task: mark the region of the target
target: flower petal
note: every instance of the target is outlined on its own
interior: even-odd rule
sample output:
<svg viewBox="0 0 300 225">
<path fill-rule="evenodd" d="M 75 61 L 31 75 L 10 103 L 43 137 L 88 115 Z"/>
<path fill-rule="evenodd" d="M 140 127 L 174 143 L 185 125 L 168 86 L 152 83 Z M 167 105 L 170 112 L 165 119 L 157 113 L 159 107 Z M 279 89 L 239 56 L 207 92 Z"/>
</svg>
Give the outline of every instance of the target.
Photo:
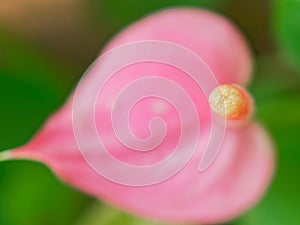
<svg viewBox="0 0 300 225">
<path fill-rule="evenodd" d="M 115 37 L 107 47 L 106 51 L 120 45 L 143 40 L 155 40 L 166 41 L 178 44 L 191 50 L 201 57 L 208 65 L 215 74 L 219 83 L 227 83 L 229 82 L 244 85 L 249 81 L 252 68 L 252 61 L 250 51 L 244 39 L 234 25 L 224 18 L 212 12 L 206 10 L 187 8 L 175 8 L 157 12 L 134 24 Z"/>
<path fill-rule="evenodd" d="M 199 164 L 205 148 L 210 138 L 210 122 L 204 117 L 204 125 L 201 129 L 200 137 L 195 154 L 183 169 L 166 181 L 153 185 L 142 187 L 125 186 L 109 181 L 97 173 L 85 160 L 78 148 L 73 129 L 72 116 L 72 105 L 73 97 L 63 108 L 50 119 L 34 139 L 27 145 L 13 151 L 13 158 L 27 158 L 39 160 L 46 164 L 62 179 L 69 184 L 83 191 L 127 210 L 149 217 L 165 221 L 213 223 L 231 219 L 239 215 L 255 203 L 265 191 L 270 181 L 273 169 L 273 146 L 261 127 L 249 124 L 244 126 L 228 129 L 219 155 L 211 166 L 204 172 L 198 173 Z M 144 40 L 163 40 L 176 43 L 190 49 L 199 55 L 213 70 L 220 82 L 231 82 L 243 84 L 248 80 L 251 68 L 251 61 L 247 47 L 242 38 L 236 30 L 227 20 L 208 11 L 192 9 L 172 9 L 157 13 L 132 26 L 122 33 L 109 45 L 107 49 L 133 41 Z M 129 80 L 139 75 L 136 71 L 146 70 L 151 73 L 173 77 L 181 85 L 191 91 L 190 97 L 194 100 L 198 111 L 204 110 L 199 115 L 199 119 L 209 114 L 209 108 L 202 109 L 204 100 L 197 104 L 197 94 L 195 85 L 178 76 L 179 72 L 160 66 L 155 66 L 145 63 L 138 69 L 126 68 L 120 82 L 114 82 L 114 78 L 110 79 L 111 84 L 105 94 L 104 99 L 108 100 Z M 125 151 L 114 138 L 114 131 L 101 119 L 111 107 L 107 107 L 103 104 L 96 104 L 95 122 L 104 132 L 104 139 L 116 158 L 129 163 L 136 162 L 137 156 Z M 97 143 L 90 137 L 90 133 L 86 127 L 87 121 L 91 119 L 85 113 L 87 109 L 84 102 L 80 108 L 81 121 L 80 126 L 88 140 L 85 144 L 92 159 L 99 165 L 108 165 L 102 153 L 98 151 Z M 145 136 L 143 129 L 139 129 L 143 123 L 153 117 L 153 112 L 149 112 L 143 104 L 132 111 L 136 116 L 131 125 L 138 135 Z M 166 144 L 162 149 L 172 149 L 179 134 L 181 124 L 177 119 L 174 111 L 163 118 L 172 128 L 170 138 L 175 140 Z M 141 161 L 147 165 L 162 159 L 171 152 L 165 151 L 153 152 L 149 157 L 144 157 Z M 89 89 L 89 84 L 97 74 L 97 66 L 102 65 L 96 63 L 89 71 L 84 88 Z M 121 176 L 131 176 L 123 172 Z M 190 148 L 187 143 L 186 149 Z"/>
<path fill-rule="evenodd" d="M 86 162 L 78 150 L 70 129 L 71 118 L 66 117 L 66 113 L 61 112 L 54 116 L 44 129 L 29 145 L 14 151 L 15 158 L 30 158 L 40 160 L 46 164 L 62 179 L 69 184 L 89 194 L 105 200 L 109 203 L 140 215 L 154 219 L 171 222 L 191 222 L 212 223 L 223 222 L 238 216 L 258 201 L 266 190 L 271 180 L 274 168 L 274 157 L 273 146 L 264 129 L 257 125 L 253 124 L 239 128 L 228 129 L 220 153 L 212 165 L 204 172 L 199 173 L 198 168 L 203 148 L 207 143 L 209 136 L 208 128 L 201 136 L 197 151 L 189 163 L 177 174 L 165 182 L 150 186 L 137 188 L 117 184 L 107 180 L 95 172 Z M 99 163 L 105 163 L 96 155 Z M 120 157 L 128 158 L 128 155 L 124 154 Z"/>
</svg>

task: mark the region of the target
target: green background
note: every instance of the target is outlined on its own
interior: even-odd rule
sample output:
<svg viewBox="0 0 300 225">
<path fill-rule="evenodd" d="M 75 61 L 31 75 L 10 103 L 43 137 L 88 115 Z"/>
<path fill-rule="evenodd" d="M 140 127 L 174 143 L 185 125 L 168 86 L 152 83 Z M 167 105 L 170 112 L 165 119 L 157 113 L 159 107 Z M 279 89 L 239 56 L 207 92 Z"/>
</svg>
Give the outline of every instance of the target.
<svg viewBox="0 0 300 225">
<path fill-rule="evenodd" d="M 278 162 L 276 175 L 268 192 L 259 204 L 240 218 L 229 224 L 244 225 L 300 225 L 300 219 L 300 48 L 300 0 L 278 0 L 274 1 L 260 0 L 109 0 L 102 1 L 66 0 L 46 0 L 42 1 L 26 0 L 1 0 L 0 7 L 0 150 L 9 149 L 25 143 L 37 130 L 51 113 L 61 106 L 83 73 L 109 38 L 130 23 L 158 9 L 170 6 L 190 6 L 208 8 L 228 17 L 243 31 L 253 48 L 255 56 L 255 69 L 252 82 L 249 88 L 257 103 L 256 119 L 265 125 L 274 139 L 277 147 Z M 69 187 L 58 180 L 47 167 L 36 162 L 22 161 L 0 162 L 0 225 L 121 225 L 155 224 L 118 211 Z"/>
</svg>

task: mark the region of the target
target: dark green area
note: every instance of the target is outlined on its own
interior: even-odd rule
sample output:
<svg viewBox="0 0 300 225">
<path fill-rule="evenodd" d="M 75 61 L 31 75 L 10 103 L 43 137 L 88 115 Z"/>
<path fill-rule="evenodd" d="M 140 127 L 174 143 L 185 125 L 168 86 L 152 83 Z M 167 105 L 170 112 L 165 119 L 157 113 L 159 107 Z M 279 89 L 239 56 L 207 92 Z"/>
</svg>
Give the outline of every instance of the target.
<svg viewBox="0 0 300 225">
<path fill-rule="evenodd" d="M 1 98 L 0 123 L 0 149 L 6 149 L 16 147 L 27 142 L 31 137 L 40 127 L 49 115 L 63 104 L 74 81 L 66 79 L 66 73 L 70 72 L 56 64 L 46 56 L 35 49 L 31 46 L 16 39 L 12 36 L 2 32 L 0 35 L 0 47 L 1 51 L 0 66 L 0 94 Z M 90 201 L 88 197 L 63 184 L 55 178 L 51 171 L 43 165 L 35 162 L 15 161 L 9 161 L 0 163 L 0 224 L 3 225 L 61 225 L 70 224 L 78 214 L 84 207 Z"/>
<path fill-rule="evenodd" d="M 100 14 L 104 14 L 111 24 L 115 24 L 118 26 L 122 25 L 123 26 L 133 22 L 138 19 L 152 12 L 160 10 L 165 8 L 172 7 L 180 6 L 185 7 L 202 7 L 216 10 L 221 9 L 222 5 L 225 5 L 226 1 L 210 0 L 163 0 L 165 1 L 159 0 L 146 1 L 134 0 L 119 0 L 101 1 L 93 0 L 94 4 L 98 7 Z"/>
</svg>

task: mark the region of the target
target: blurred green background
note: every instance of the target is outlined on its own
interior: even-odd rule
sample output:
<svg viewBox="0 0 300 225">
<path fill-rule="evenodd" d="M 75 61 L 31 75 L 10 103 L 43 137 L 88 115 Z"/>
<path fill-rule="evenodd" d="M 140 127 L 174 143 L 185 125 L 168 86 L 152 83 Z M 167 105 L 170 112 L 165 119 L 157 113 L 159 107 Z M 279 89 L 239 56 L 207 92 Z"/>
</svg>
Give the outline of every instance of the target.
<svg viewBox="0 0 300 225">
<path fill-rule="evenodd" d="M 0 0 L 0 96 L 1 102 L 0 119 L 0 149 L 3 150 L 15 147 L 24 143 L 33 135 L 51 113 L 61 106 L 85 70 L 95 58 L 99 51 L 112 36 L 130 23 L 153 11 L 170 6 L 190 6 L 208 8 L 226 16 L 236 23 L 247 37 L 254 51 L 256 66 L 252 83 L 249 88 L 257 103 L 257 111 L 256 118 L 266 126 L 276 142 L 278 155 L 278 168 L 270 189 L 262 201 L 250 211 L 230 224 L 241 225 L 300 225 L 300 68 L 300 0 L 135 0 Z M 157 223 L 139 219 L 111 208 L 63 184 L 43 165 L 34 162 L 22 161 L 0 162 L 0 225 L 136 225 L 140 224 L 153 225 Z"/>
</svg>

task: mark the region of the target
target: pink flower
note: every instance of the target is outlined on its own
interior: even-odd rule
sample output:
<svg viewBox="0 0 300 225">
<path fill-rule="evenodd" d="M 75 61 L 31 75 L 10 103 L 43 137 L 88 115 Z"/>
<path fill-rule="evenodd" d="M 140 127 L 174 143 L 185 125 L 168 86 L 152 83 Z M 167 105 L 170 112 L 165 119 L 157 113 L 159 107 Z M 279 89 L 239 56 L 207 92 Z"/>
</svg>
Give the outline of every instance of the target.
<svg viewBox="0 0 300 225">
<path fill-rule="evenodd" d="M 120 144 L 108 119 L 113 97 L 126 85 L 140 76 L 154 75 L 172 79 L 187 91 L 198 112 L 201 125 L 199 140 L 195 152 L 187 163 L 179 172 L 162 182 L 140 187 L 127 186 L 113 182 L 100 175 L 89 164 L 79 150 L 74 134 L 72 116 L 74 96 L 56 113 L 47 122 L 37 135 L 26 145 L 7 153 L 9 158 L 27 158 L 41 161 L 49 166 L 65 182 L 89 194 L 128 211 L 150 218 L 171 222 L 190 223 L 217 223 L 230 220 L 240 215 L 258 202 L 269 185 L 274 169 L 274 153 L 272 144 L 267 134 L 261 126 L 244 118 L 251 112 L 245 105 L 250 98 L 247 94 L 233 101 L 248 100 L 232 110 L 235 112 L 244 107 L 236 116 L 231 118 L 225 113 L 226 118 L 245 121 L 236 125 L 228 125 L 218 156 L 205 172 L 198 172 L 199 163 L 210 136 L 211 122 L 211 109 L 206 98 L 192 80 L 182 76 L 182 71 L 158 63 L 142 62 L 119 71 L 112 78 L 103 89 L 95 110 L 95 121 L 98 130 L 102 135 L 103 141 L 114 157 L 126 163 L 141 166 L 149 165 L 162 160 L 171 153 L 180 135 L 180 125 L 176 110 L 152 98 L 146 99 L 131 111 L 133 118 L 130 123 L 134 134 L 142 139 L 149 136 L 148 123 L 157 113 L 165 120 L 169 130 L 165 137 L 171 142 L 161 142 L 161 147 L 150 152 L 130 152 Z M 184 8 L 177 8 L 162 11 L 149 16 L 124 30 L 108 44 L 104 52 L 119 46 L 133 42 L 150 40 L 165 41 L 185 47 L 199 56 L 212 70 L 220 84 L 227 84 L 229 92 L 235 86 L 238 94 L 247 92 L 238 86 L 231 85 L 232 83 L 243 86 L 248 83 L 252 68 L 251 55 L 243 38 L 234 26 L 227 20 L 209 11 Z M 83 142 L 94 162 L 102 166 L 109 166 L 102 155 L 97 153 L 97 146 L 86 127 L 90 119 L 86 114 L 87 103 L 80 106 L 80 122 L 78 126 L 89 141 Z M 100 60 L 91 67 L 83 81 L 83 90 L 88 91 L 104 62 Z M 222 111 L 212 107 L 214 111 L 222 115 Z M 131 177 L 124 171 L 120 176 Z M 157 101 L 154 109 L 148 107 Z M 192 129 L 195 125 L 189 125 Z"/>
</svg>

